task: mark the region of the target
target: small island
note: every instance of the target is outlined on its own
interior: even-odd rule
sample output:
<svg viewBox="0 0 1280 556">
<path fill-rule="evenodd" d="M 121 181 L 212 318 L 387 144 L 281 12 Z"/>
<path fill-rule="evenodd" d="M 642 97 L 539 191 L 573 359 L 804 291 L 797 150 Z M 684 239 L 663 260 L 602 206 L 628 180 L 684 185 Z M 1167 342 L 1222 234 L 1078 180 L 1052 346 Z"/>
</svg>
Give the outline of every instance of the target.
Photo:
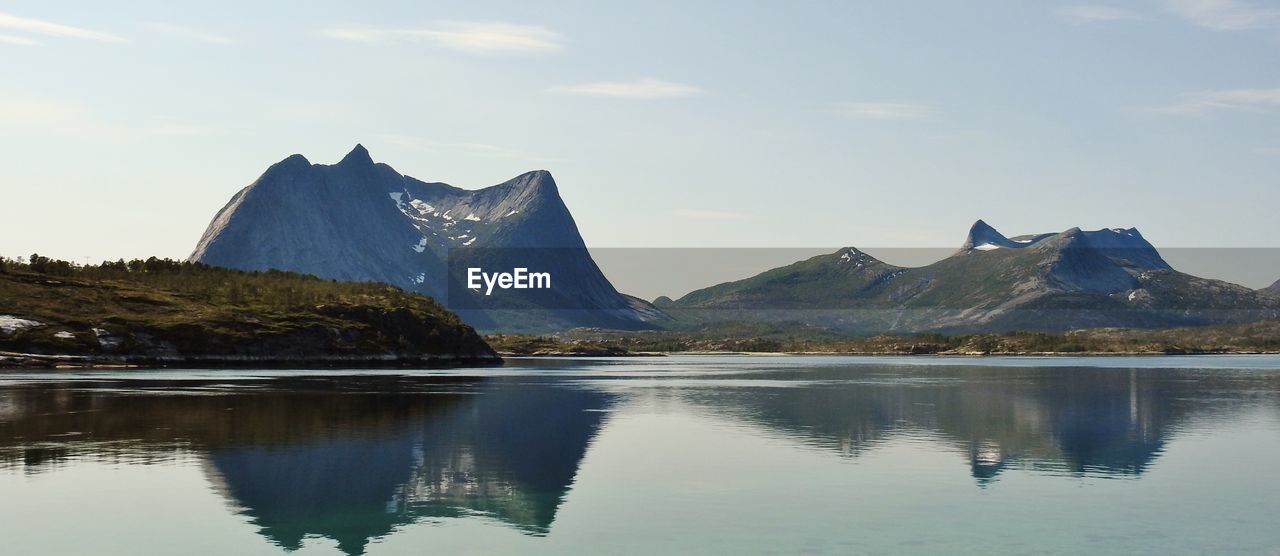
<svg viewBox="0 0 1280 556">
<path fill-rule="evenodd" d="M 497 363 L 501 360 L 474 329 L 430 298 L 383 284 L 326 280 L 307 275 L 277 271 L 254 272 L 219 268 L 199 263 L 153 258 L 82 266 L 33 254 L 24 260 L 0 259 L 0 299 L 6 300 L 0 314 L 0 366 L 125 366 L 386 367 Z"/>
</svg>

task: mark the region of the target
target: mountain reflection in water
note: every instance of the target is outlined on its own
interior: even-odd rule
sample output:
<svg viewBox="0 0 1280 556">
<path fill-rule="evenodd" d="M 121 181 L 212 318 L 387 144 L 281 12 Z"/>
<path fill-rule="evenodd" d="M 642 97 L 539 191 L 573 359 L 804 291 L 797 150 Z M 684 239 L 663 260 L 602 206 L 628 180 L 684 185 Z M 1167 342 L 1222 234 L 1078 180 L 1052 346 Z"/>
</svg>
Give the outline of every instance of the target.
<svg viewBox="0 0 1280 556">
<path fill-rule="evenodd" d="M 608 433 L 608 420 L 633 408 L 701 413 L 733 427 L 779 435 L 800 447 L 852 459 L 899 439 L 924 439 L 962 455 L 979 487 L 991 488 L 1000 475 L 1018 468 L 1059 475 L 1137 477 L 1157 463 L 1166 445 L 1190 419 L 1221 417 L 1248 403 L 1276 404 L 1280 374 L 1152 369 L 841 366 L 838 362 L 795 369 L 759 367 L 666 377 L 614 371 L 581 363 L 564 363 L 582 373 L 513 373 L 490 377 L 386 375 L 189 378 L 122 377 L 0 382 L 0 469 L 42 475 L 87 460 L 160 465 L 184 454 L 195 454 L 215 491 L 255 524 L 261 534 L 284 549 L 299 549 L 307 536 L 329 537 L 347 554 L 361 554 L 369 543 L 407 524 L 453 518 L 479 518 L 501 523 L 531 536 L 547 535 L 596 435 Z"/>
<path fill-rule="evenodd" d="M 978 484 L 987 484 L 1006 468 L 1018 466 L 1072 474 L 1136 475 L 1143 472 L 1160 454 L 1168 436 L 1192 413 L 1217 411 L 1211 402 L 1220 397 L 1248 399 L 1257 387 L 1280 388 L 1275 377 L 1205 376 L 1193 381 L 1158 369 L 1130 370 L 1082 368 L 1027 369 L 954 367 L 924 370 L 906 377 L 893 371 L 851 376 L 846 368 L 817 369 L 790 386 L 773 388 L 691 388 L 679 394 L 688 401 L 736 420 L 752 422 L 783 432 L 808 444 L 855 457 L 895 438 L 924 434 L 964 451 Z M 751 375 L 756 381 L 785 380 L 784 374 L 762 373 Z"/>
<path fill-rule="evenodd" d="M 203 454 L 206 475 L 233 506 L 251 518 L 265 536 L 286 549 L 300 548 L 304 537 L 317 534 L 334 539 L 345 553 L 360 554 L 369 540 L 386 534 L 397 526 L 421 519 L 475 515 L 489 516 L 534 535 L 545 534 L 604 415 L 610 396 L 586 390 L 527 387 L 512 382 L 353 376 L 333 379 L 285 379 L 237 384 L 178 382 L 130 383 L 127 392 L 115 384 L 66 383 L 24 388 L 2 394 L 15 418 L 0 424 L 0 466 L 24 465 L 31 474 L 54 470 L 66 459 L 81 456 L 154 463 L 182 448 Z"/>
</svg>

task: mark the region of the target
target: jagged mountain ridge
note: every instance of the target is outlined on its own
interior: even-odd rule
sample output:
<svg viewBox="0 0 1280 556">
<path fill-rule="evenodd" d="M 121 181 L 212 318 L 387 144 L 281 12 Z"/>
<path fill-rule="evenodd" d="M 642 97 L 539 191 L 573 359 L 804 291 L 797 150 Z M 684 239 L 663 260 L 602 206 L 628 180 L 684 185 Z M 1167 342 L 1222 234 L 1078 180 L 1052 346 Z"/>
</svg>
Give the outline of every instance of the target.
<svg viewBox="0 0 1280 556">
<path fill-rule="evenodd" d="M 336 165 L 313 164 L 296 153 L 271 166 L 260 178 L 236 194 L 213 220 L 189 259 L 215 265 L 248 270 L 280 269 L 306 273 L 329 279 L 384 282 L 434 297 L 481 329 L 525 329 L 594 326 L 627 329 L 646 328 L 662 314 L 644 302 L 617 292 L 594 263 L 549 171 L 528 172 L 499 185 L 472 191 L 404 176 L 385 163 L 375 163 L 367 150 L 359 144 Z M 523 299 L 507 296 L 507 305 L 481 300 L 462 287 L 456 259 L 450 275 L 449 255 L 482 257 L 489 264 L 513 264 L 553 274 L 553 290 Z"/>
<path fill-rule="evenodd" d="M 1053 330 L 1108 326 L 1148 327 L 1236 322 L 1280 316 L 1280 302 L 1242 286 L 1195 277 L 1174 270 L 1136 229 L 1071 230 L 1009 238 L 980 220 L 973 225 L 961 248 L 951 256 L 924 267 L 908 268 L 888 264 L 852 247 L 764 272 L 756 276 L 692 292 L 660 307 L 685 321 L 703 323 L 719 321 L 794 321 L 859 332 L 966 331 L 1030 329 Z"/>
</svg>

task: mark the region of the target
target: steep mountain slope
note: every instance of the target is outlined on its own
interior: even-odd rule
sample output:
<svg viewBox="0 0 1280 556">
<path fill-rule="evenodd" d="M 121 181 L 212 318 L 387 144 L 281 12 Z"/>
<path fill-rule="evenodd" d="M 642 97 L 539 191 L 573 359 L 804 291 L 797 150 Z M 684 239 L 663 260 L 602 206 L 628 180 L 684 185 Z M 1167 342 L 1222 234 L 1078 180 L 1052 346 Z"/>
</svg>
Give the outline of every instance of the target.
<svg viewBox="0 0 1280 556">
<path fill-rule="evenodd" d="M 401 175 L 388 165 L 374 162 L 365 148 L 358 145 L 336 165 L 313 164 L 296 154 L 270 167 L 258 180 L 235 195 L 213 220 L 191 256 L 194 261 L 247 270 L 284 269 L 333 279 L 383 282 L 435 297 L 476 327 L 487 329 L 548 329 L 583 326 L 630 329 L 645 328 L 662 314 L 643 301 L 618 293 L 595 265 L 548 171 L 529 172 L 499 185 L 472 191 Z M 477 295 L 465 287 L 468 266 L 478 266 L 488 271 L 509 271 L 516 267 L 552 274 L 550 290 L 503 291 L 491 296 Z"/>
<path fill-rule="evenodd" d="M 851 247 L 769 271 L 744 280 L 722 284 L 691 293 L 662 307 L 688 323 L 789 320 L 811 325 L 870 332 L 902 332 L 926 330 L 1054 330 L 1106 326 L 1146 327 L 1241 322 L 1280 315 L 1280 302 L 1238 285 L 1195 277 L 1173 270 L 1136 229 L 1078 230 L 1008 238 L 980 220 L 971 229 L 960 250 L 946 259 L 920 268 L 896 268 Z"/>
<path fill-rule="evenodd" d="M 1275 296 L 1280 296 L 1280 280 L 1278 280 L 1270 286 L 1261 290 L 1264 293 Z"/>
</svg>

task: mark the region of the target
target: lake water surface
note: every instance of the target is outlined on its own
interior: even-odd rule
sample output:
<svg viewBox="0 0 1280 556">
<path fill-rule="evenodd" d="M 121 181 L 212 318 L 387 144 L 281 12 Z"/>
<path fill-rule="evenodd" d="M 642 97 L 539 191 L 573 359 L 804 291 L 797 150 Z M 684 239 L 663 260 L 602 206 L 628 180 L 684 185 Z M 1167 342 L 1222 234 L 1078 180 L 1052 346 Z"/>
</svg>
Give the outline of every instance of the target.
<svg viewBox="0 0 1280 556">
<path fill-rule="evenodd" d="M 748 553 L 753 554 L 1002 554 L 1043 553 L 1280 554 L 1280 358 L 1267 356 L 1123 358 L 912 358 L 692 356 L 585 360 L 512 360 L 503 368 L 438 371 L 273 371 L 213 370 L 0 372 L 0 553 L 7 554 L 492 554 Z"/>
</svg>

